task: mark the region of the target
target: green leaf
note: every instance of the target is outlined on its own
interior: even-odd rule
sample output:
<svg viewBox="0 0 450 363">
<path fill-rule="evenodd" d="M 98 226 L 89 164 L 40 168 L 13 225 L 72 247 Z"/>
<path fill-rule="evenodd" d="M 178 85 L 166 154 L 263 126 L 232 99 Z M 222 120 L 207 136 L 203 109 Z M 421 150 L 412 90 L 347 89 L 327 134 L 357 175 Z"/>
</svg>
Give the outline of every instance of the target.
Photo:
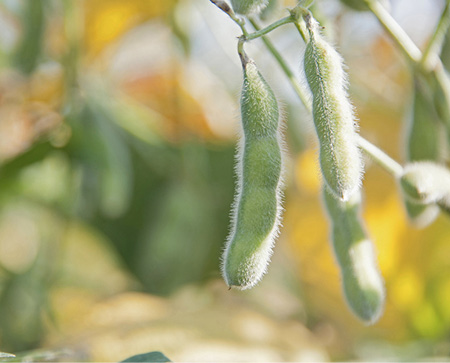
<svg viewBox="0 0 450 363">
<path fill-rule="evenodd" d="M 139 354 L 128 358 L 120 362 L 172 362 L 165 355 L 160 352 L 148 352 L 150 353 Z"/>
</svg>

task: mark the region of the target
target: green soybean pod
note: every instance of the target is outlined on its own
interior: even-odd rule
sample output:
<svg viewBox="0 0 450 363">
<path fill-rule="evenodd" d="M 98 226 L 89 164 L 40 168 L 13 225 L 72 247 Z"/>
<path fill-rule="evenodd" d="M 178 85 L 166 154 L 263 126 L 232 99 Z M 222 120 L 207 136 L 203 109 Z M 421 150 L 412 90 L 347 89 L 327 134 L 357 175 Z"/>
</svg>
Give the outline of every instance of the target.
<svg viewBox="0 0 450 363">
<path fill-rule="evenodd" d="M 447 71 L 450 71 L 450 31 L 447 31 L 446 35 L 445 36 L 443 45 L 441 51 L 440 57 L 444 66 Z"/>
<path fill-rule="evenodd" d="M 230 234 L 227 239 L 222 261 L 222 274 L 228 286 L 235 286 L 241 289 L 247 289 L 257 284 L 264 274 L 270 259 L 275 239 L 278 234 L 282 209 L 281 203 L 282 171 L 282 145 L 278 107 L 275 95 L 256 67 L 255 63 L 243 56 L 244 81 L 241 97 L 241 112 L 243 133 L 236 157 L 237 190 L 232 211 Z"/>
<path fill-rule="evenodd" d="M 443 126 L 439 122 L 439 118 L 432 102 L 432 94 L 428 84 L 417 74 L 414 78 L 412 113 L 408 126 L 406 148 L 407 160 L 411 161 L 432 160 L 438 161 L 442 158 L 443 151 L 442 146 Z M 439 214 L 439 207 L 433 204 L 423 204 L 404 198 L 405 207 L 410 221 L 418 228 L 423 228 L 433 222 Z"/>
<path fill-rule="evenodd" d="M 442 146 L 441 137 L 442 131 L 438 116 L 432 102 L 432 92 L 422 78 L 415 76 L 413 82 L 413 92 L 412 113 L 408 127 L 407 134 L 407 158 L 409 161 L 430 160 L 439 160 L 442 156 Z"/>
<path fill-rule="evenodd" d="M 346 75 L 343 69 L 342 58 L 338 53 L 320 34 L 318 23 L 308 14 L 305 18 L 310 37 L 305 51 L 304 66 L 307 80 L 313 96 L 313 118 L 319 141 L 320 155 L 320 163 L 322 174 L 327 185 L 335 195 L 343 200 L 348 200 L 360 187 L 363 170 L 361 154 L 357 144 L 357 135 L 356 131 L 357 125 L 353 112 L 353 108 L 349 100 L 346 89 Z"/>
<path fill-rule="evenodd" d="M 231 0 L 232 7 L 234 12 L 238 14 L 247 15 L 260 13 L 268 4 L 268 0 Z"/>
<path fill-rule="evenodd" d="M 351 198 L 347 201 L 336 199 L 327 186 L 323 186 L 323 195 L 326 208 L 332 223 L 332 241 L 335 255 L 341 271 L 343 289 L 347 302 L 354 314 L 366 323 L 371 324 L 378 320 L 382 313 L 385 301 L 385 293 L 383 280 L 377 266 L 373 245 L 366 233 L 360 217 L 361 196 L 359 192 L 353 194 Z"/>
<path fill-rule="evenodd" d="M 450 171 L 445 166 L 429 161 L 422 161 L 408 164 L 404 167 L 404 172 L 400 179 L 400 184 L 405 196 L 418 203 L 427 204 L 431 204 L 435 203 L 445 210 L 450 209 Z"/>
</svg>

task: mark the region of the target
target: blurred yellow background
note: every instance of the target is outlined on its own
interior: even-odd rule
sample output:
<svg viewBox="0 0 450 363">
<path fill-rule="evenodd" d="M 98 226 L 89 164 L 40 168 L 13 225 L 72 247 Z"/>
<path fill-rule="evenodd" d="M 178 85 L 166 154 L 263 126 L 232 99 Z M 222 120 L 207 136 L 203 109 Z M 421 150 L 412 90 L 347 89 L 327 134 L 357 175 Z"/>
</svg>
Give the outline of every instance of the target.
<svg viewBox="0 0 450 363">
<path fill-rule="evenodd" d="M 284 225 L 268 272 L 261 284 L 250 291 L 229 291 L 219 275 L 220 253 L 227 234 L 234 184 L 234 147 L 239 126 L 239 96 L 242 75 L 235 43 L 240 29 L 223 13 L 207 0 L 4 0 L 0 8 L 0 351 L 25 355 L 32 361 L 118 361 L 145 351 L 161 351 L 174 361 L 289 361 L 449 359 L 450 348 L 450 219 L 443 215 L 422 231 L 409 225 L 395 180 L 367 159 L 364 183 L 364 216 L 368 230 L 376 246 L 379 265 L 386 283 L 387 303 L 383 318 L 373 326 L 365 326 L 348 311 L 341 289 L 339 273 L 329 242 L 329 227 L 320 199 L 320 178 L 315 137 L 311 119 L 261 41 L 255 39 L 247 48 L 278 96 L 283 109 L 288 147 Z M 314 11 L 345 59 L 349 74 L 349 89 L 360 123 L 360 133 L 400 162 L 405 162 L 405 130 L 411 109 L 412 80 L 407 63 L 370 13 L 354 12 L 335 0 L 316 0 Z M 391 0 L 391 14 L 422 49 L 432 33 L 445 3 L 440 0 Z M 304 44 L 292 26 L 285 26 L 269 36 L 301 80 Z M 279 1 L 279 7 L 266 21 L 280 19 L 296 1 Z"/>
</svg>

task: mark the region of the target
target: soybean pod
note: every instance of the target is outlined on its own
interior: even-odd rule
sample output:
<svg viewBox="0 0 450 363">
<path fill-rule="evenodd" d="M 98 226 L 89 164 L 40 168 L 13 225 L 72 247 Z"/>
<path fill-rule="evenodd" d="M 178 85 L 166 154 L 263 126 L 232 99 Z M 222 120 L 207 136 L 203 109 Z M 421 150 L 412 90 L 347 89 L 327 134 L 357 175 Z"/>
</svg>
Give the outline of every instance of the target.
<svg viewBox="0 0 450 363">
<path fill-rule="evenodd" d="M 360 187 L 363 170 L 361 154 L 357 144 L 356 122 L 353 112 L 353 108 L 349 100 L 346 89 L 346 75 L 343 69 L 342 58 L 337 52 L 320 34 L 318 23 L 313 19 L 312 14 L 308 13 L 304 16 L 310 38 L 305 51 L 304 66 L 307 80 L 313 96 L 313 118 L 319 141 L 320 155 L 319 155 L 322 174 L 326 183 L 332 192 L 340 199 L 347 200 Z"/>
<path fill-rule="evenodd" d="M 238 14 L 247 15 L 258 13 L 262 11 L 268 4 L 268 0 L 231 0 L 232 7 L 234 12 Z"/>
<path fill-rule="evenodd" d="M 439 123 L 439 118 L 432 102 L 433 98 L 432 93 L 427 83 L 419 75 L 415 75 L 413 82 L 414 87 L 413 92 L 412 112 L 407 131 L 406 155 L 408 161 L 418 161 L 431 160 L 438 161 L 442 160 L 444 152 L 442 145 L 446 143 L 442 138 L 446 132 L 443 129 L 443 125 Z M 423 228 L 433 222 L 439 214 L 439 207 L 434 204 L 424 204 L 404 197 L 405 210 L 412 224 L 419 228 Z"/>
<path fill-rule="evenodd" d="M 323 187 L 323 195 L 326 208 L 332 223 L 332 242 L 336 258 L 341 271 L 343 290 L 348 304 L 357 317 L 369 324 L 373 323 L 380 317 L 383 310 L 385 299 L 384 283 L 377 266 L 373 245 L 366 233 L 360 217 L 361 196 L 359 192 L 355 193 L 350 200 L 346 202 L 336 199 L 327 186 Z"/>
<path fill-rule="evenodd" d="M 441 165 L 430 161 L 423 161 L 419 162 L 416 162 L 405 165 L 403 174 L 400 179 L 400 185 L 405 196 L 414 202 L 428 205 L 431 204 L 436 204 L 440 206 L 443 211 L 450 212 L 450 171 L 445 165 Z"/>
<path fill-rule="evenodd" d="M 278 107 L 276 97 L 268 84 L 262 76 L 253 61 L 242 55 L 242 62 L 244 74 L 244 79 L 241 97 L 242 135 L 236 158 L 237 189 L 231 217 L 231 230 L 227 240 L 222 262 L 223 277 L 228 285 L 244 289 L 252 287 L 259 282 L 266 270 L 271 257 L 273 245 L 279 229 L 282 208 L 281 204 L 282 170 L 282 145 Z"/>
</svg>

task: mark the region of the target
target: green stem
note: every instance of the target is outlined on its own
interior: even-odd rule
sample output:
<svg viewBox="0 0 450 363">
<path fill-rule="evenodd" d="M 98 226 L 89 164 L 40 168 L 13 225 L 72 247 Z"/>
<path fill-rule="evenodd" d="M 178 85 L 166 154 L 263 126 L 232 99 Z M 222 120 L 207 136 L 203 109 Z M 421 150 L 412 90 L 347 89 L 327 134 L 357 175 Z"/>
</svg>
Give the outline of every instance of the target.
<svg viewBox="0 0 450 363">
<path fill-rule="evenodd" d="M 308 33 L 305 26 L 304 21 L 301 24 L 299 21 L 295 21 L 294 24 L 300 35 L 305 43 L 308 43 L 309 39 L 309 38 L 307 35 Z"/>
<path fill-rule="evenodd" d="M 425 49 L 421 60 L 421 64 L 424 69 L 433 69 L 433 64 L 438 56 L 441 50 L 446 33 L 450 25 L 450 0 L 447 1 L 437 26 Z"/>
<path fill-rule="evenodd" d="M 308 112 L 312 113 L 312 107 L 308 93 L 303 87 L 297 79 L 295 75 L 286 62 L 283 57 L 278 51 L 273 44 L 267 37 L 263 36 L 262 39 L 266 47 L 275 59 L 280 66 L 287 77 L 297 95 L 298 95 Z M 252 26 L 258 31 L 260 28 L 259 24 L 254 19 L 250 19 Z"/>
<path fill-rule="evenodd" d="M 403 167 L 383 151 L 376 146 L 365 139 L 358 134 L 358 144 L 362 151 L 366 154 L 375 162 L 396 178 L 400 178 L 403 173 Z"/>
<path fill-rule="evenodd" d="M 377 18 L 386 31 L 396 42 L 400 47 L 403 52 L 412 63 L 417 64 L 422 58 L 422 54 L 420 50 L 410 38 L 399 24 L 395 20 L 378 0 L 364 0 L 369 8 L 372 12 Z"/>
<path fill-rule="evenodd" d="M 245 27 L 245 21 L 237 16 L 236 15 L 233 10 L 226 1 L 220 0 L 211 0 L 209 1 L 218 7 L 218 8 L 224 12 L 240 27 L 242 32 L 244 36 L 245 36 L 249 35 Z"/>
<path fill-rule="evenodd" d="M 255 39 L 265 35 L 270 32 L 277 28 L 286 24 L 294 22 L 294 20 L 292 16 L 288 16 L 277 21 L 262 29 L 258 28 L 256 32 L 248 34 L 245 38 L 247 41 Z M 253 24 L 253 22 L 251 19 L 251 23 Z"/>
</svg>

